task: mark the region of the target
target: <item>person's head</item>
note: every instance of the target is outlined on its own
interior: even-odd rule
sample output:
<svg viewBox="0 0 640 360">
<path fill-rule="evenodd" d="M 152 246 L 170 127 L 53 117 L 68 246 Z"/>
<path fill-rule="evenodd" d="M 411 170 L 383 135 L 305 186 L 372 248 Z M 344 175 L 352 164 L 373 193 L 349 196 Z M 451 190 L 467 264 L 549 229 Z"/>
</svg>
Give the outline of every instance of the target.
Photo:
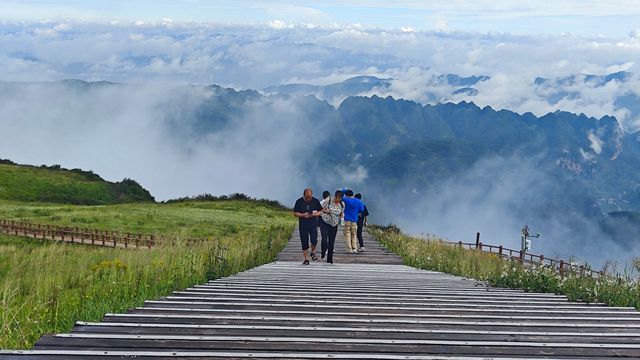
<svg viewBox="0 0 640 360">
<path fill-rule="evenodd" d="M 355 194 L 354 197 L 358 199 L 362 199 L 362 195 L 359 193 Z"/>
<path fill-rule="evenodd" d="M 330 197 L 330 192 L 325 190 L 323 193 L 323 199 L 327 199 L 326 198 Z"/>
<path fill-rule="evenodd" d="M 341 190 L 337 190 L 334 195 L 335 202 L 340 202 L 342 200 L 343 192 Z"/>
<path fill-rule="evenodd" d="M 313 192 L 311 188 L 305 188 L 303 192 L 303 196 L 304 200 L 308 202 L 311 201 L 311 200 L 313 196 Z"/>
<path fill-rule="evenodd" d="M 354 194 L 352 190 L 348 189 L 350 190 L 346 190 L 345 195 L 348 197 L 353 197 L 353 193 Z"/>
</svg>

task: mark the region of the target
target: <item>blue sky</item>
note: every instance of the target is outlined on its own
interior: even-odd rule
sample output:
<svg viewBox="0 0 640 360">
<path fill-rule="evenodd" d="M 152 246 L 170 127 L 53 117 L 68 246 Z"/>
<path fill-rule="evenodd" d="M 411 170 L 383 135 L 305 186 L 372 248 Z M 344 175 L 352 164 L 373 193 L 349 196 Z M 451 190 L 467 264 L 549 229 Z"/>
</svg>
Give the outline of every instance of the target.
<svg viewBox="0 0 640 360">
<path fill-rule="evenodd" d="M 393 1 L 367 0 L 290 1 L 284 0 L 222 0 L 216 1 L 194 0 L 139 0 L 135 1 L 113 0 L 82 1 L 76 0 L 9 0 L 0 2 L 0 19 L 7 21 L 23 20 L 66 19 L 79 19 L 109 21 L 159 21 L 164 18 L 170 18 L 175 21 L 213 22 L 234 24 L 265 23 L 276 20 L 286 23 L 312 23 L 317 25 L 346 24 L 357 24 L 385 28 L 409 28 L 417 30 L 456 30 L 476 32 L 501 32 L 521 34 L 551 34 L 570 33 L 583 36 L 602 36 L 616 38 L 626 37 L 632 30 L 640 28 L 640 0 L 587 1 L 577 0 L 531 1 L 477 0 Z"/>
</svg>

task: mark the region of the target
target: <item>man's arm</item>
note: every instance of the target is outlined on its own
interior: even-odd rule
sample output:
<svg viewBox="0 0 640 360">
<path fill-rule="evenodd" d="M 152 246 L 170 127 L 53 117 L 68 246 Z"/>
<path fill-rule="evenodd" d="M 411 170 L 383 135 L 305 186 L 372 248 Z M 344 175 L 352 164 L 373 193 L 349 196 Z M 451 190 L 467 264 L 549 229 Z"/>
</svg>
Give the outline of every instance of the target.
<svg viewBox="0 0 640 360">
<path fill-rule="evenodd" d="M 299 206 L 299 202 L 296 202 L 293 209 L 293 215 L 298 218 L 305 218 L 303 219 L 309 218 L 309 214 L 306 212 L 299 211 L 302 210 L 301 206 Z"/>
<path fill-rule="evenodd" d="M 307 213 L 295 212 L 294 210 L 293 214 L 295 217 L 300 218 L 310 218 L 309 213 Z"/>
</svg>

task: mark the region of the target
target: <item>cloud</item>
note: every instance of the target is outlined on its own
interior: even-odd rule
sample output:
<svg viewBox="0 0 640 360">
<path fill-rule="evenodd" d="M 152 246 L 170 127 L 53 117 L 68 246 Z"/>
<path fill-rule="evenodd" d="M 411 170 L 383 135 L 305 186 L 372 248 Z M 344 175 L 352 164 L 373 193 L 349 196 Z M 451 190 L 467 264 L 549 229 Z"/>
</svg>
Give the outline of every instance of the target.
<svg viewBox="0 0 640 360">
<path fill-rule="evenodd" d="M 551 36 L 521 36 L 503 33 L 484 34 L 455 31 L 415 31 L 383 29 L 359 25 L 336 25 L 320 26 L 277 20 L 265 25 L 236 25 L 202 24 L 165 19 L 161 21 L 132 23 L 122 22 L 54 21 L 17 23 L 3 22 L 0 27 L 0 81 L 41 81 L 73 78 L 121 82 L 216 83 L 226 86 L 257 89 L 291 82 L 321 84 L 341 81 L 356 75 L 369 75 L 394 79 L 391 87 L 368 92 L 362 95 L 392 96 L 427 103 L 443 101 L 475 101 L 478 105 L 543 115 L 548 112 L 563 110 L 599 117 L 606 115 L 616 116 L 628 132 L 640 129 L 640 112 L 632 110 L 621 98 L 637 95 L 640 88 L 640 69 L 636 61 L 640 56 L 640 41 L 633 30 L 625 39 L 587 38 L 573 35 Z M 456 92 L 457 88 L 430 80 L 435 76 L 449 73 L 463 75 L 486 75 L 491 78 L 474 86 L 477 91 Z M 610 81 L 604 85 L 582 80 L 585 74 L 603 75 L 626 70 L 632 75 L 623 81 Z M 538 77 L 549 79 L 543 85 L 533 82 Z M 573 83 L 561 80 L 572 76 L 578 76 Z M 430 4 L 445 10 L 447 4 Z M 422 5 L 406 3 L 407 7 Z"/>
<path fill-rule="evenodd" d="M 438 32 L 387 30 L 355 25 L 312 26 L 275 20 L 269 25 L 240 26 L 187 23 L 166 20 L 136 24 L 121 22 L 116 24 L 78 21 L 23 23 L 3 23 L 0 27 L 0 81 L 34 81 L 70 78 L 124 82 L 218 83 L 227 86 L 259 89 L 272 85 L 295 82 L 326 83 L 364 74 L 395 79 L 393 86 L 377 93 L 424 102 L 469 100 L 484 105 L 540 115 L 560 109 L 599 117 L 606 114 L 618 116 L 630 130 L 640 126 L 640 117 L 616 105 L 615 99 L 627 93 L 636 93 L 639 85 L 638 75 L 623 82 L 612 82 L 603 86 L 580 82 L 572 84 L 549 83 L 542 87 L 532 83 L 538 77 L 553 79 L 579 74 L 606 74 L 618 71 L 640 72 L 636 63 L 640 55 L 640 42 L 633 36 L 620 40 L 571 36 L 519 36 L 507 34 L 483 34 L 454 31 Z M 451 94 L 455 89 L 428 81 L 433 75 L 450 73 L 462 75 L 489 75 L 491 79 L 478 85 L 478 96 L 469 93 Z M 549 102 L 546 95 L 568 91 L 578 95 Z"/>
</svg>

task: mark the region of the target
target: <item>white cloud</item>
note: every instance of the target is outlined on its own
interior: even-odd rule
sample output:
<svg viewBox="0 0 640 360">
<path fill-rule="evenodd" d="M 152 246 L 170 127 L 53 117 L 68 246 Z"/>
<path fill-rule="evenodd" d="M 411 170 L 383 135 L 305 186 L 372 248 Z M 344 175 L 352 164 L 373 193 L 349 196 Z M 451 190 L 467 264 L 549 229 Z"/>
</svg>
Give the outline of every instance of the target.
<svg viewBox="0 0 640 360">
<path fill-rule="evenodd" d="M 588 141 L 589 139 L 591 149 L 598 155 L 602 152 L 603 145 L 603 141 L 594 133 L 593 132 L 589 132 L 588 137 Z"/>
<path fill-rule="evenodd" d="M 559 36 L 519 36 L 507 34 L 483 34 L 454 31 L 432 32 L 378 29 L 360 25 L 312 26 L 278 20 L 266 25 L 240 26 L 187 23 L 168 19 L 159 22 L 111 23 L 74 21 L 35 23 L 3 23 L 0 28 L 0 80 L 19 81 L 50 80 L 69 78 L 123 82 L 217 83 L 228 86 L 259 89 L 272 85 L 295 82 L 322 84 L 340 81 L 356 75 L 370 75 L 395 79 L 390 89 L 377 89 L 364 95 L 393 96 L 424 102 L 469 100 L 478 104 L 541 115 L 558 109 L 595 116 L 616 115 L 630 132 L 640 127 L 640 116 L 615 102 L 623 94 L 638 94 L 640 78 L 637 74 L 623 82 L 614 81 L 603 86 L 579 81 L 564 83 L 552 80 L 578 74 L 607 74 L 618 71 L 639 73 L 640 43 L 633 33 L 627 39 L 585 38 L 571 35 Z M 456 88 L 429 80 L 435 76 L 450 73 L 462 75 L 487 75 L 492 78 L 475 86 L 479 94 L 463 93 L 452 95 Z M 553 79 L 542 87 L 533 84 L 536 77 Z"/>
</svg>

